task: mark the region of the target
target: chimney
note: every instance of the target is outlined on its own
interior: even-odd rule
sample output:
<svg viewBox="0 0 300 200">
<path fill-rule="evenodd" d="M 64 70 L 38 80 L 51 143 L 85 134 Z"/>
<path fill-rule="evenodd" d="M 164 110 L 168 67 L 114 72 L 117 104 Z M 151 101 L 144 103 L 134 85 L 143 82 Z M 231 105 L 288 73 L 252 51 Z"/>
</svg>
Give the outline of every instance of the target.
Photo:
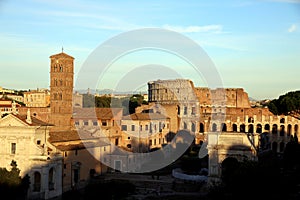
<svg viewBox="0 0 300 200">
<path fill-rule="evenodd" d="M 30 124 L 32 123 L 31 117 L 30 114 L 30 109 L 28 109 L 27 112 L 26 122 Z"/>
</svg>

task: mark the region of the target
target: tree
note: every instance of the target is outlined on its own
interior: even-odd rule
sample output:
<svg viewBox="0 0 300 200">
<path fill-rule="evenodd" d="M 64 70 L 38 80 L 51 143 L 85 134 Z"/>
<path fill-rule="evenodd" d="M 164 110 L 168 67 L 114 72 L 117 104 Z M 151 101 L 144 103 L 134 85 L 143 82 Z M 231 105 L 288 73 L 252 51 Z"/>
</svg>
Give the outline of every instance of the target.
<svg viewBox="0 0 300 200">
<path fill-rule="evenodd" d="M 26 197 L 27 191 L 30 185 L 29 176 L 27 175 L 22 179 L 19 174 L 20 174 L 20 170 L 17 168 L 17 164 L 16 161 L 12 160 L 11 165 L 11 170 L 9 171 L 5 168 L 0 168 L 0 194 L 3 196 L 9 197 L 11 199 L 21 199 Z"/>
</svg>

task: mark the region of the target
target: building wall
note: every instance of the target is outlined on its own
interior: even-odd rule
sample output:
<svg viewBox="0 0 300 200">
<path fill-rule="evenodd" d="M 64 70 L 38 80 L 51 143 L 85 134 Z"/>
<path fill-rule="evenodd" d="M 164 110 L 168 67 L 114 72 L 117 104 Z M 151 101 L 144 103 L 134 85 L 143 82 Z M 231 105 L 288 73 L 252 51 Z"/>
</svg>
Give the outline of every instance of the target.
<svg viewBox="0 0 300 200">
<path fill-rule="evenodd" d="M 35 126 L 27 125 L 20 121 L 10 115 L 9 115 L 4 118 L 0 119 L 0 166 L 10 170 L 12 160 L 16 161 L 17 166 L 20 170 L 20 175 L 22 178 L 27 174 L 29 175 L 31 184 L 28 193 L 29 198 L 32 199 L 36 198 L 45 199 L 53 198 L 62 194 L 62 157 L 52 153 L 56 150 L 46 141 L 49 134 L 49 127 L 42 127 L 39 125 Z M 41 182 L 37 186 L 35 179 L 36 174 L 39 174 L 41 178 Z M 50 179 L 50 171 L 53 170 L 53 172 Z M 48 151 L 49 146 L 53 151 Z"/>
<path fill-rule="evenodd" d="M 74 63 L 73 65 L 74 58 L 64 53 L 60 53 L 55 55 L 50 56 L 50 95 L 51 106 L 50 104 L 51 111 L 50 122 L 55 125 L 52 129 L 66 130 L 71 128 L 71 120 L 73 112 L 72 111 L 73 89 Z"/>
<path fill-rule="evenodd" d="M 46 90 L 37 89 L 39 90 L 34 90 L 26 92 L 24 92 L 24 102 L 27 108 L 28 107 L 46 107 L 50 106 L 50 91 L 45 89 Z"/>
</svg>

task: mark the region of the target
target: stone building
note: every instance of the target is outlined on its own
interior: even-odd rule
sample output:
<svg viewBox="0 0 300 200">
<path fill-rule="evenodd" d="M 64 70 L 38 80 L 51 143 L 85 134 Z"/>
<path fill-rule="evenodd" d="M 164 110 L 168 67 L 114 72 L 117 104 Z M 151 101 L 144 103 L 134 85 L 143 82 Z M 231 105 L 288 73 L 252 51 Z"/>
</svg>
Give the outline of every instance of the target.
<svg viewBox="0 0 300 200">
<path fill-rule="evenodd" d="M 30 178 L 30 187 L 28 191 L 28 199 L 49 199 L 58 196 L 62 194 L 62 175 L 63 157 L 59 154 L 57 154 L 54 146 L 48 142 L 49 134 L 49 129 L 52 125 L 37 119 L 31 115 L 29 109 L 27 115 L 21 115 L 14 113 L 12 113 L 0 119 L 0 146 L 1 144 L 0 153 L 0 166 L 9 169 L 12 160 L 16 161 L 17 166 L 20 170 L 20 175 L 22 178 L 27 174 Z"/>
<path fill-rule="evenodd" d="M 24 93 L 24 102 L 27 108 L 28 107 L 49 107 L 50 105 L 50 91 L 47 89 L 38 89 L 36 90 L 32 90 L 25 92 Z"/>
<path fill-rule="evenodd" d="M 52 129 L 59 130 L 71 130 L 71 120 L 73 112 L 72 111 L 73 101 L 72 96 L 73 98 L 73 90 L 74 68 L 74 58 L 63 52 L 50 56 L 50 102 L 51 100 L 50 109 L 51 109 L 50 122 L 55 125 Z"/>
<path fill-rule="evenodd" d="M 248 95 L 242 88 L 220 88 L 214 89 L 194 87 L 192 81 L 184 79 L 177 79 L 173 80 L 164 80 L 152 81 L 148 83 L 149 95 L 149 105 L 137 109 L 138 112 L 142 112 L 142 110 L 153 109 L 157 112 L 161 112 L 170 117 L 171 121 L 178 122 L 177 127 L 172 127 L 172 131 L 176 132 L 181 129 L 187 129 L 196 135 L 196 142 L 199 143 L 205 139 L 207 133 L 212 132 L 229 132 L 252 133 L 259 133 L 266 141 L 263 148 L 270 148 L 278 153 L 282 153 L 287 142 L 289 142 L 290 138 L 296 136 L 299 138 L 299 120 L 291 116 L 277 116 L 271 113 L 268 108 L 251 108 Z"/>
<path fill-rule="evenodd" d="M 123 146 L 127 148 L 129 151 L 136 152 L 143 152 L 148 151 L 153 148 L 160 148 L 167 143 L 166 137 L 169 132 L 170 122 L 170 118 L 158 113 L 133 113 L 135 114 L 128 115 L 123 117 L 121 123 L 123 139 Z"/>
</svg>

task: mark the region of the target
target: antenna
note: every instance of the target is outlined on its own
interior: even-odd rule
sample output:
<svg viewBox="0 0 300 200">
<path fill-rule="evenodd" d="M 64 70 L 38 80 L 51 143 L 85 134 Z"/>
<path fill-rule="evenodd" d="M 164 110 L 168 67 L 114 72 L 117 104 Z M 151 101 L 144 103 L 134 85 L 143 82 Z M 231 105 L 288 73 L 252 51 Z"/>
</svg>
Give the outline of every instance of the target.
<svg viewBox="0 0 300 200">
<path fill-rule="evenodd" d="M 62 52 L 63 54 L 63 50 L 64 50 L 62 45 Z"/>
</svg>

